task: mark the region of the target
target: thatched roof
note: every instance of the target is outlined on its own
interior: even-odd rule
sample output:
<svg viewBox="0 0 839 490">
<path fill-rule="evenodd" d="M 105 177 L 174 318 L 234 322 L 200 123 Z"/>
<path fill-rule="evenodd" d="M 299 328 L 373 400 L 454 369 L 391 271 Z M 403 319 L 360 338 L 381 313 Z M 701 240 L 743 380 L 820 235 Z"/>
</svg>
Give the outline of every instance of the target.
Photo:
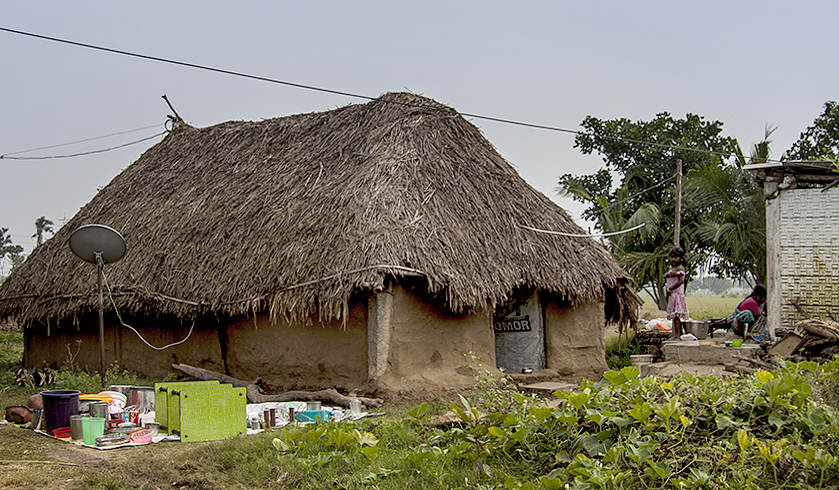
<svg viewBox="0 0 839 490">
<path fill-rule="evenodd" d="M 128 252 L 122 261 L 106 266 L 107 282 L 121 312 L 190 318 L 201 312 L 237 315 L 269 310 L 273 317 L 302 318 L 316 312 L 327 317 L 343 317 L 351 294 L 380 286 L 385 277 L 417 276 L 454 313 L 503 303 L 519 287 L 546 290 L 576 304 L 606 298 L 612 320 L 627 312 L 627 276 L 595 240 L 534 233 L 520 225 L 583 234 L 567 213 L 524 181 L 472 124 L 452 109 L 422 96 L 393 92 L 366 104 L 255 122 L 228 122 L 201 129 L 181 124 L 115 178 L 50 239 L 39 247 L 0 287 L 0 315 L 14 315 L 23 323 L 63 320 L 97 308 L 95 267 L 73 256 L 66 243 L 72 231 L 83 224 L 98 223 L 115 228 L 125 236 Z"/>
</svg>

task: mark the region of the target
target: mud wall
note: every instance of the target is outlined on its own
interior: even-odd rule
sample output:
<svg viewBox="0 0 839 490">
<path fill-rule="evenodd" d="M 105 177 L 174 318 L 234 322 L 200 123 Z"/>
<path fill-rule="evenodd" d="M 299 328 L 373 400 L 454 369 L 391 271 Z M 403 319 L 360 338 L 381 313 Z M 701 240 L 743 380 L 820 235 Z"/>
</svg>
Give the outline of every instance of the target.
<svg viewBox="0 0 839 490">
<path fill-rule="evenodd" d="M 576 307 L 546 298 L 544 302 L 546 347 L 546 367 L 557 372 L 561 375 L 578 381 L 584 378 L 592 380 L 598 380 L 606 370 L 604 335 L 605 323 L 604 304 L 600 302 L 589 303 Z"/>
<path fill-rule="evenodd" d="M 350 314 L 345 326 L 340 320 L 321 321 L 315 316 L 308 325 L 292 324 L 284 322 L 272 324 L 265 313 L 257 316 L 256 321 L 251 317 L 230 322 L 226 330 L 227 369 L 230 375 L 243 380 L 252 380 L 259 377 L 270 391 L 281 391 L 293 389 L 315 389 L 336 388 L 342 391 L 367 388 L 367 303 L 366 298 L 354 300 L 350 305 Z"/>
<path fill-rule="evenodd" d="M 105 315 L 105 361 L 108 368 L 115 362 L 122 368 L 153 378 L 162 378 L 171 372 L 171 364 L 184 363 L 212 370 L 223 371 L 224 367 L 218 335 L 218 324 L 209 318 L 197 321 L 188 341 L 160 352 L 150 348 L 133 332 L 117 323 L 115 318 Z M 47 366 L 55 369 L 67 365 L 72 356 L 74 366 L 79 369 L 98 372 L 100 368 L 100 355 L 98 321 L 98 313 L 83 315 L 76 325 L 69 321 L 50 325 L 49 329 L 44 325 L 27 326 L 24 331 L 24 365 L 31 368 Z M 150 344 L 160 347 L 177 342 L 188 336 L 191 324 L 182 323 L 175 318 L 163 318 L 155 320 L 124 317 L 125 322 L 135 327 Z"/>
<path fill-rule="evenodd" d="M 416 294 L 397 284 L 393 289 L 393 309 L 391 317 L 392 330 L 386 371 L 379 381 L 379 386 L 383 392 L 410 398 L 420 398 L 426 395 L 438 397 L 471 387 L 474 381 L 474 372 L 464 366 L 470 361 L 467 355 L 470 351 L 479 356 L 484 366 L 494 371 L 495 361 L 494 335 L 489 310 L 479 313 L 457 315 L 431 305 Z"/>
</svg>

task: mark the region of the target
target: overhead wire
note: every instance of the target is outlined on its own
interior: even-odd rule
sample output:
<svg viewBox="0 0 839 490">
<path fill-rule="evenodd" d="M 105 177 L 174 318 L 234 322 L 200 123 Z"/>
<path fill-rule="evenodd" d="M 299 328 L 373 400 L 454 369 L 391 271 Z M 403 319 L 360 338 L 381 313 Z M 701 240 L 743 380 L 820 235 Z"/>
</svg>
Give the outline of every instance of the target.
<svg viewBox="0 0 839 490">
<path fill-rule="evenodd" d="M 180 61 L 91 44 L 13 29 L 0 26 L 0 31 L 91 49 L 132 57 L 192 68 L 288 86 L 303 89 L 372 101 L 377 99 L 377 97 L 321 87 L 256 75 L 194 63 Z M 458 112 L 463 116 L 501 123 L 570 134 L 587 134 L 586 132 L 554 126 L 527 122 L 466 112 Z M 633 143 L 676 150 L 687 151 L 726 157 L 730 156 L 723 153 L 714 151 L 639 140 L 617 136 L 603 136 L 611 139 Z M 400 101 L 383 101 L 387 103 L 438 110 L 443 110 L 438 107 L 408 103 Z M 778 162 L 774 160 L 766 160 L 770 162 Z"/>
<path fill-rule="evenodd" d="M 78 144 L 121 135 L 145 130 L 161 126 L 161 123 L 156 124 L 133 129 L 108 134 L 65 143 L 51 145 L 27 150 L 7 153 L 0 156 L 0 158 L 27 153 L 62 147 L 75 145 Z"/>
<path fill-rule="evenodd" d="M 24 157 L 18 156 L 0 155 L 0 159 L 17 160 L 38 160 L 61 159 L 103 153 L 126 147 L 144 142 L 166 134 L 166 130 L 141 139 L 130 142 L 107 148 L 63 155 L 35 156 Z"/>
</svg>

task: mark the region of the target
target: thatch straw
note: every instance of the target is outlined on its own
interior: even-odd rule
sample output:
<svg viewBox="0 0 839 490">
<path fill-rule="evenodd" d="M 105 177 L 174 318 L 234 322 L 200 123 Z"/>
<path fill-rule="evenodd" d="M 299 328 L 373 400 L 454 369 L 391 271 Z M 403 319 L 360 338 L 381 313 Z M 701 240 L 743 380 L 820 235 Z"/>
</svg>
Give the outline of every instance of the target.
<svg viewBox="0 0 839 490">
<path fill-rule="evenodd" d="M 137 315 L 168 314 L 187 319 L 201 312 L 240 315 L 267 310 L 276 318 L 301 319 L 318 312 L 322 317 L 343 317 L 351 294 L 381 285 L 383 278 L 422 275 L 430 296 L 439 296 L 453 313 L 502 305 L 516 288 L 542 289 L 575 304 L 607 298 L 610 320 L 627 319 L 628 277 L 593 239 L 551 236 L 522 229 L 520 225 L 582 234 L 564 210 L 527 184 L 472 125 L 452 109 L 424 97 L 394 92 L 371 102 L 328 111 L 253 122 L 228 122 L 200 129 L 181 124 L 108 184 L 53 237 L 42 245 L 0 286 L 0 315 L 12 315 L 25 324 L 73 318 L 96 308 L 94 267 L 74 257 L 66 245 L 71 231 L 84 224 L 101 223 L 121 231 L 129 249 L 124 259 L 105 268 L 119 310 Z"/>
</svg>

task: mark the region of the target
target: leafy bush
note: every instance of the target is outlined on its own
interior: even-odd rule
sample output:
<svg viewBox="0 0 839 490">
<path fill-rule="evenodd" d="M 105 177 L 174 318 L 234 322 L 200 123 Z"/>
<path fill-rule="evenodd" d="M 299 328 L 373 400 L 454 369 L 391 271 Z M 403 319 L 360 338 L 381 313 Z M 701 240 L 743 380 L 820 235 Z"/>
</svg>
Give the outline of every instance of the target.
<svg viewBox="0 0 839 490">
<path fill-rule="evenodd" d="M 607 366 L 611 369 L 619 369 L 630 365 L 630 355 L 647 354 L 646 346 L 639 343 L 634 339 L 634 332 L 630 331 L 622 335 L 616 334 L 608 337 L 605 342 L 605 353 Z"/>
<path fill-rule="evenodd" d="M 440 428 L 429 427 L 427 403 L 408 411 L 404 420 L 373 424 L 364 432 L 354 426 L 329 424 L 286 432 L 275 441 L 281 460 L 298 466 L 296 472 L 315 471 L 340 488 L 405 488 L 612 489 L 696 488 L 700 489 L 825 488 L 839 484 L 839 463 L 834 449 L 839 441 L 839 419 L 834 408 L 815 399 L 811 386 L 838 375 L 839 360 L 820 366 L 814 363 L 785 363 L 782 369 L 737 379 L 697 376 L 685 372 L 668 382 L 653 377 L 641 378 L 638 368 L 631 366 L 607 372 L 599 383 L 583 382 L 577 392 L 554 392 L 558 403 L 544 404 L 514 392 L 508 394 L 517 406 L 514 410 L 487 412 L 464 397 L 449 406 L 460 423 Z M 364 437 L 379 443 L 367 447 L 361 442 Z"/>
</svg>

